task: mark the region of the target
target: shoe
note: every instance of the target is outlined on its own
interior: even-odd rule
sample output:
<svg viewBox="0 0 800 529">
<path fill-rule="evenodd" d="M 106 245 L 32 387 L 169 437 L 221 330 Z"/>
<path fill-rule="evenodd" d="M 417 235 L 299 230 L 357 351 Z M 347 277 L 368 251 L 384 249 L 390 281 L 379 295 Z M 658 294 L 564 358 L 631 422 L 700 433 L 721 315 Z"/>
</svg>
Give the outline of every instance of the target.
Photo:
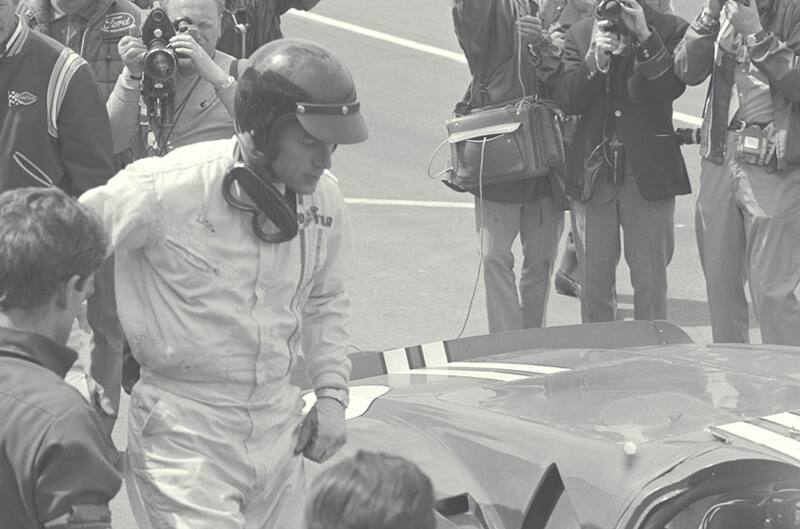
<svg viewBox="0 0 800 529">
<path fill-rule="evenodd" d="M 554 284 L 556 292 L 559 294 L 572 297 L 579 298 L 581 288 L 580 283 L 562 271 L 558 270 L 555 277 Z"/>
</svg>

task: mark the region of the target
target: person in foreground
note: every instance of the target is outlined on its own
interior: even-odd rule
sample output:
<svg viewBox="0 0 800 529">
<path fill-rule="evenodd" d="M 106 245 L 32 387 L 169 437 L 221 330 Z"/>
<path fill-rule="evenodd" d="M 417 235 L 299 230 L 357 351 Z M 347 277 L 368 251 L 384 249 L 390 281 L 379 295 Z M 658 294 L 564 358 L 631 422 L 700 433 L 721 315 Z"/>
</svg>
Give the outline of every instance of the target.
<svg viewBox="0 0 800 529">
<path fill-rule="evenodd" d="M 434 514 L 434 497 L 431 481 L 415 464 L 401 457 L 363 451 L 359 451 L 354 457 L 340 462 L 322 472 L 315 480 L 307 507 L 307 529 L 434 529 L 436 525 Z"/>
<path fill-rule="evenodd" d="M 108 504 L 121 486 L 121 459 L 105 429 L 100 414 L 62 379 L 77 358 L 77 353 L 65 345 L 83 302 L 92 293 L 94 272 L 102 262 L 106 248 L 106 236 L 99 221 L 91 211 L 61 191 L 51 188 L 21 188 L 0 194 L 0 418 L 0 509 L 3 527 L 18 529 L 75 529 L 85 527 L 100 529 L 111 528 Z"/>
<path fill-rule="evenodd" d="M 111 236 L 111 251 L 116 251 L 117 295 L 120 318 L 133 354 L 143 370 L 130 399 L 126 479 L 127 489 L 140 527 L 234 529 L 246 527 L 302 528 L 306 487 L 302 454 L 317 462 L 332 456 L 344 442 L 350 363 L 346 354 L 350 305 L 344 286 L 352 252 L 351 226 L 341 191 L 328 171 L 335 145 L 361 142 L 368 137 L 352 78 L 346 67 L 327 50 L 307 40 L 281 39 L 256 50 L 238 83 L 235 102 L 237 135 L 231 139 L 200 143 L 177 149 L 164 157 L 137 161 L 81 200 L 98 212 Z M 298 388 L 290 383 L 291 370 L 302 355 L 316 394 L 316 405 L 303 420 Z"/>
</svg>

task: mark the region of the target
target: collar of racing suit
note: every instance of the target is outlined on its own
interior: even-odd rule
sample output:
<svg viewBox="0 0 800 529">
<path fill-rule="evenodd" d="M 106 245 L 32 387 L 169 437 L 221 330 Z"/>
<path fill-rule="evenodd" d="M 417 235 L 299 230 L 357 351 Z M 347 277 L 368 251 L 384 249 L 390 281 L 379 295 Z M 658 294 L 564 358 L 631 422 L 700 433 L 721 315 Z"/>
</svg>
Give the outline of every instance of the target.
<svg viewBox="0 0 800 529">
<path fill-rule="evenodd" d="M 79 356 L 74 350 L 51 339 L 41 334 L 5 327 L 0 327 L 0 357 L 5 352 L 39 364 L 56 373 L 59 377 L 63 378 Z"/>
</svg>

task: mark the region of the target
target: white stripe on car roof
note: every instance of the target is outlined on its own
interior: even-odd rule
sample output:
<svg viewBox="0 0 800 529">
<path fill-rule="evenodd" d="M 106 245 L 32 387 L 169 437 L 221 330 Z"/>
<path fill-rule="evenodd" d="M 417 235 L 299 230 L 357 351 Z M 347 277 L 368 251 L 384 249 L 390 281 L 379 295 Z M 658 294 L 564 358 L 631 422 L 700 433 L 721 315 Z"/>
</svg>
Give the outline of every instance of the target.
<svg viewBox="0 0 800 529">
<path fill-rule="evenodd" d="M 394 372 L 389 374 L 421 375 L 451 377 L 477 378 L 509 382 L 529 378 L 526 376 L 506 373 L 487 371 L 475 371 L 448 369 L 440 369 L 420 368 L 418 369 L 408 370 L 404 372 Z"/>
</svg>

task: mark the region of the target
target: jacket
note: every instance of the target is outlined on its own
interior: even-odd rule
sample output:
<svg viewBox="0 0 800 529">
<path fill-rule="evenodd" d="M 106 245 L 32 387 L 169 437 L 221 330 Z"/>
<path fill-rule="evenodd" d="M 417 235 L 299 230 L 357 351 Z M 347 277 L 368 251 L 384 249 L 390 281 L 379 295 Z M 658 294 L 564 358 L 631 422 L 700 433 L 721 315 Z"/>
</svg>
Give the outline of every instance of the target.
<svg viewBox="0 0 800 529">
<path fill-rule="evenodd" d="M 580 200 L 586 170 L 585 166 L 591 153 L 603 140 L 607 131 L 614 129 L 624 146 L 626 156 L 641 195 L 647 200 L 656 201 L 692 192 L 683 157 L 676 139 L 672 122 L 672 103 L 685 91 L 685 85 L 674 75 L 672 51 L 682 38 L 689 23 L 674 15 L 659 13 L 643 4 L 652 35 L 647 41 L 620 59 L 612 84 L 612 108 L 608 108 L 605 91 L 607 75 L 597 70 L 591 49 L 594 20 L 585 20 L 568 29 L 562 60 L 546 70 L 548 79 L 554 85 L 556 102 L 567 114 L 580 116 L 577 131 L 567 154 L 566 193 L 573 198 Z"/>
<path fill-rule="evenodd" d="M 107 523 L 91 527 L 110 527 L 108 503 L 117 493 L 121 484 L 120 468 L 121 459 L 96 412 L 77 391 L 62 379 L 77 357 L 74 351 L 41 335 L 0 327 L 0 460 L 0 511 L 3 515 L 1 526 L 17 529 L 38 529 L 55 520 L 67 521 L 70 511 L 76 508 L 91 519 Z"/>
<path fill-rule="evenodd" d="M 748 46 L 750 59 L 769 79 L 772 98 L 778 168 L 800 164 L 800 67 L 796 56 L 800 51 L 800 3 L 795 0 L 774 0 L 764 28 L 769 31 L 768 36 L 760 41 Z M 688 29 L 684 38 L 676 49 L 675 58 L 676 74 L 689 85 L 701 84 L 710 74 L 711 79 L 706 100 L 702 130 L 701 156 L 718 164 L 724 163 L 729 111 L 736 67 L 736 56 L 718 45 L 719 23 L 705 23 L 703 17 L 698 16 Z"/>
<path fill-rule="evenodd" d="M 129 34 L 129 29 L 140 26 L 141 10 L 129 0 L 90 0 L 88 21 L 78 48 L 73 50 L 86 60 L 91 66 L 98 83 L 103 100 L 107 100 L 122 70 L 123 66 L 117 46 L 122 37 Z M 33 29 L 45 35 L 50 35 L 50 24 L 54 15 L 50 0 L 21 0 L 16 10 L 23 20 Z"/>
<path fill-rule="evenodd" d="M 457 108 L 466 104 L 468 108 L 479 108 L 523 97 L 523 87 L 520 83 L 521 76 L 526 95 L 538 94 L 546 99 L 551 95 L 548 87 L 540 82 L 536 67 L 528 58 L 527 49 L 520 58 L 515 33 L 515 24 L 519 15 L 530 13 L 528 0 L 453 0 L 452 14 L 456 36 L 466 58 L 473 78 L 464 101 Z M 514 182 L 483 186 L 483 199 L 507 203 L 534 203 L 542 198 L 554 195 L 554 189 L 560 190 L 555 170 L 547 177 L 524 179 Z M 555 22 L 566 4 L 565 0 L 545 0 L 541 9 L 544 28 Z M 496 4 L 496 16 L 490 20 L 493 4 Z M 469 189 L 471 193 L 478 195 L 478 189 Z M 491 44 L 486 46 L 487 39 Z"/>
<path fill-rule="evenodd" d="M 217 44 L 217 49 L 237 58 L 247 57 L 261 45 L 283 37 L 280 17 L 290 9 L 309 11 L 318 4 L 320 0 L 236 0 L 233 12 L 227 10 L 223 15 L 220 38 Z M 246 13 L 247 25 L 245 55 L 242 55 L 241 44 L 241 34 L 236 28 L 236 22 L 233 16 L 238 6 Z"/>
<path fill-rule="evenodd" d="M 31 31 L 24 23 L 18 22 L 5 50 L 0 50 L 0 94 L 7 99 L 0 106 L 0 191 L 20 187 L 40 185 L 54 185 L 75 197 L 90 188 L 105 183 L 114 172 L 110 128 L 106 111 L 91 70 L 87 63 L 76 54 L 50 38 Z"/>
<path fill-rule="evenodd" d="M 115 251 L 118 314 L 133 354 L 142 366 L 142 377 L 171 391 L 206 401 L 262 402 L 289 383 L 289 372 L 303 354 L 314 386 L 347 386 L 350 366 L 346 353 L 350 304 L 344 286 L 353 251 L 350 222 L 338 184 L 332 176 L 325 172 L 313 194 L 296 198 L 300 231 L 293 240 L 278 244 L 263 243 L 253 234 L 251 214 L 231 207 L 222 196 L 222 181 L 236 160 L 236 138 L 183 146 L 160 158 L 146 158 L 133 163 L 101 187 L 90 191 L 79 199 L 98 213 L 110 236 L 110 251 Z"/>
</svg>

